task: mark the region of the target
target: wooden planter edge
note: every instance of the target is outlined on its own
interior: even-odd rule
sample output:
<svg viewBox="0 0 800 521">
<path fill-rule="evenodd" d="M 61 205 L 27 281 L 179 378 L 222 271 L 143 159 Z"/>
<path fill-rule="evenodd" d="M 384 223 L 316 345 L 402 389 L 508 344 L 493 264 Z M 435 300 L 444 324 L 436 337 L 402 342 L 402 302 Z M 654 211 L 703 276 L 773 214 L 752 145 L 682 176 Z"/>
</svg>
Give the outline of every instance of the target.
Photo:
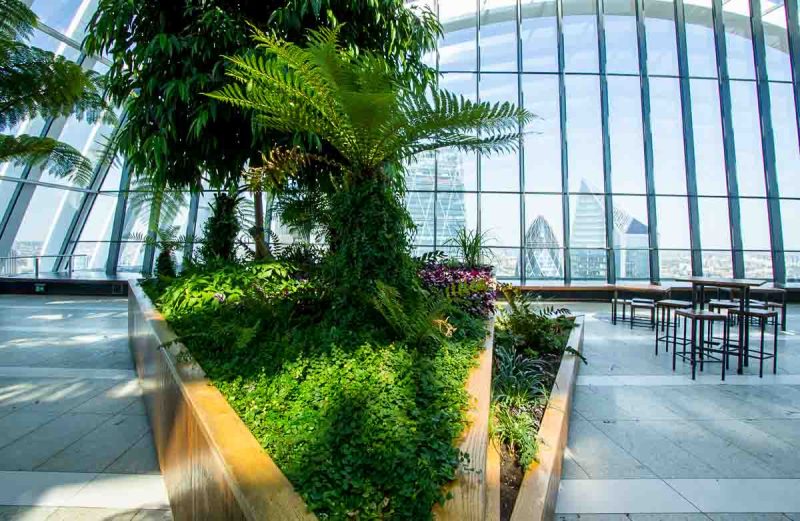
<svg viewBox="0 0 800 521">
<path fill-rule="evenodd" d="M 176 341 L 176 336 L 137 282 L 131 281 L 129 295 L 129 345 L 143 390 L 148 417 L 152 428 L 159 462 L 175 519 L 282 519 L 316 519 L 289 481 L 251 433 L 224 397 L 210 382 L 184 345 Z"/>
<path fill-rule="evenodd" d="M 564 451 L 567 441 L 571 408 L 578 368 L 582 360 L 573 353 L 564 353 L 551 392 L 538 434 L 538 463 L 533 465 L 526 471 L 511 517 L 511 521 L 547 521 L 553 519 L 561 476 Z M 579 316 L 575 318 L 575 326 L 569 336 L 567 345 L 577 351 L 582 353 L 585 327 L 583 317 Z"/>
<path fill-rule="evenodd" d="M 470 469 L 466 471 L 459 469 L 457 478 L 447 489 L 452 496 L 443 506 L 437 504 L 432 511 L 436 520 L 467 521 L 482 521 L 488 518 L 489 512 L 496 505 L 499 513 L 499 459 L 495 464 L 490 453 L 489 424 L 494 334 L 494 318 L 490 318 L 487 325 L 488 332 L 484 342 L 484 348 L 479 355 L 478 364 L 471 370 L 465 385 L 470 397 L 470 404 L 467 414 L 468 424 L 463 433 L 459 442 L 459 449 L 469 454 Z"/>
</svg>

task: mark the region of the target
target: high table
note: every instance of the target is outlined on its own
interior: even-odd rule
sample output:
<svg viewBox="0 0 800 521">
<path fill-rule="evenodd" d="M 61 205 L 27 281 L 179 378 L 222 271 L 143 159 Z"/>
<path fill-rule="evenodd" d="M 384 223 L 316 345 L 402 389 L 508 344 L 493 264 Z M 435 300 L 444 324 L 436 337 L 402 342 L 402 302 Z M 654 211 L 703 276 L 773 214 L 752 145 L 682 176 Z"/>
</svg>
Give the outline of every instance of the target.
<svg viewBox="0 0 800 521">
<path fill-rule="evenodd" d="M 764 281 L 749 279 L 717 278 L 715 277 L 686 277 L 674 279 L 679 282 L 686 282 L 692 284 L 692 303 L 694 308 L 704 309 L 705 305 L 704 292 L 706 287 L 737 289 L 741 291 L 740 300 L 740 310 L 743 311 L 749 306 L 750 292 L 750 288 L 764 285 Z M 744 362 L 743 353 L 747 340 L 743 338 L 744 334 L 744 320 L 739 320 L 739 341 L 740 347 L 739 352 L 737 373 L 742 375 Z"/>
</svg>

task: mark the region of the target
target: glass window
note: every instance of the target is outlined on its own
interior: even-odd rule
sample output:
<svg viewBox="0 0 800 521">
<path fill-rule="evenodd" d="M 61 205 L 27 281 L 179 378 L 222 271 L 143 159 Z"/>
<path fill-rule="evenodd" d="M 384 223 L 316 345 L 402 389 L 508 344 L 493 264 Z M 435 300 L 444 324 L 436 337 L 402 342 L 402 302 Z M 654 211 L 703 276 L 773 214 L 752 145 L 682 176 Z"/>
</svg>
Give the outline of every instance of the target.
<svg viewBox="0 0 800 521">
<path fill-rule="evenodd" d="M 706 80 L 694 79 L 690 81 L 692 98 L 691 103 L 695 150 L 697 191 L 699 195 L 727 195 L 727 188 L 718 86 L 717 80 Z"/>
<path fill-rule="evenodd" d="M 743 250 L 770 250 L 771 246 L 770 242 L 769 223 L 766 199 L 742 198 L 739 200 L 741 219 L 741 227 Z"/>
<path fill-rule="evenodd" d="M 439 2 L 439 18 L 443 28 L 444 35 L 439 44 L 439 66 L 441 71 L 475 71 L 477 64 L 476 29 L 477 19 L 476 6 L 475 2 Z"/>
<path fill-rule="evenodd" d="M 684 155 L 683 132 L 681 110 L 680 89 L 678 80 L 670 78 L 651 78 L 650 82 L 652 138 L 654 161 L 654 177 L 656 194 L 686 194 L 686 185 Z"/>
<path fill-rule="evenodd" d="M 516 247 L 520 247 L 520 196 L 516 194 L 481 194 L 480 198 L 481 231 L 486 234 L 488 244 L 492 245 Z"/>
<path fill-rule="evenodd" d="M 477 190 L 477 154 L 464 152 L 454 149 L 445 149 L 437 151 L 436 169 L 438 190 Z M 440 81 L 440 86 L 447 90 L 461 95 L 473 101 L 477 100 L 477 74 L 470 73 L 468 74 L 444 74 Z"/>
<path fill-rule="evenodd" d="M 527 127 L 524 139 L 525 191 L 548 192 L 560 192 L 562 188 L 561 159 L 561 139 L 558 84 L 558 77 L 549 75 L 523 76 L 522 83 L 524 107 L 538 117 Z"/>
<path fill-rule="evenodd" d="M 90 159 L 96 168 L 97 153 L 101 148 L 101 137 L 111 132 L 111 127 L 100 122 L 90 123 L 85 120 L 81 121 L 70 116 L 59 135 L 51 136 L 72 146 L 86 157 Z M 55 176 L 48 168 L 41 177 L 41 181 L 70 186 L 81 186 L 86 188 L 90 186 L 92 179 L 77 179 L 73 177 L 63 178 Z"/>
<path fill-rule="evenodd" d="M 774 81 L 792 81 L 791 68 L 788 43 L 786 10 L 782 0 L 774 1 L 767 0 L 761 3 L 762 11 L 762 24 L 764 32 L 767 71 L 769 80 Z"/>
<path fill-rule="evenodd" d="M 489 260 L 494 267 L 495 274 L 498 279 L 514 279 L 511 283 L 519 283 L 519 279 L 521 274 L 520 265 L 520 249 L 516 248 L 496 248 L 489 248 Z"/>
<path fill-rule="evenodd" d="M 116 203 L 116 197 L 108 195 L 98 195 L 95 199 L 94 203 L 91 208 L 87 219 L 79 238 L 80 241 L 106 241 L 110 240 Z"/>
<path fill-rule="evenodd" d="M 516 0 L 481 0 L 480 27 L 480 62 L 482 71 L 517 71 L 517 37 L 516 33 L 517 21 L 517 11 Z"/>
<path fill-rule="evenodd" d="M 797 122 L 793 108 L 792 84 L 770 83 L 769 89 L 771 105 L 771 116 L 775 148 L 777 175 L 780 195 L 786 197 L 800 197 L 800 175 L 798 175 L 798 167 L 800 163 L 800 149 L 798 145 Z"/>
<path fill-rule="evenodd" d="M 52 52 L 57 55 L 62 56 L 69 60 L 77 61 L 80 56 L 80 51 L 77 49 L 57 39 L 52 36 L 37 29 L 34 32 L 32 36 L 27 43 L 32 46 L 48 51 Z"/>
<path fill-rule="evenodd" d="M 558 68 L 556 4 L 555 0 L 521 0 L 521 35 L 523 70 L 528 71 L 557 72 Z"/>
<path fill-rule="evenodd" d="M 34 0 L 31 6 L 32 10 L 37 14 L 42 22 L 66 36 L 78 41 L 82 40 L 85 33 L 86 25 L 96 9 L 98 0 Z"/>
<path fill-rule="evenodd" d="M 744 196 L 765 196 L 764 171 L 758 102 L 756 87 L 753 82 L 733 81 L 730 84 L 732 121 L 733 125 L 738 187 L 739 195 Z"/>
<path fill-rule="evenodd" d="M 703 276 L 712 277 L 725 277 L 729 278 L 733 276 L 731 255 L 730 251 L 711 251 L 703 249 L 701 257 Z"/>
<path fill-rule="evenodd" d="M 602 137 L 600 114 L 600 104 L 599 81 L 596 76 L 569 76 L 565 78 L 566 86 L 567 123 L 566 127 L 568 146 L 569 188 L 571 192 L 604 192 Z"/>
<path fill-rule="evenodd" d="M 520 191 L 519 178 L 520 174 L 518 152 L 513 152 L 498 154 L 481 154 L 481 190 L 488 191 Z M 489 102 L 493 104 L 508 102 L 518 105 L 517 75 L 499 74 L 485 74 L 480 76 L 479 93 L 480 100 Z"/>
<path fill-rule="evenodd" d="M 659 250 L 659 269 L 661 278 L 666 280 L 682 277 L 687 277 L 692 275 L 691 258 L 691 251 L 667 250 Z"/>
<path fill-rule="evenodd" d="M 703 274 L 707 276 L 731 276 L 732 268 L 729 217 L 727 199 L 723 198 L 698 198 L 700 230 L 700 239 L 703 250 L 702 254 Z"/>
<path fill-rule="evenodd" d="M 638 74 L 639 61 L 638 56 L 638 44 L 635 11 L 635 0 L 605 0 L 604 5 L 604 14 L 606 57 L 606 71 L 610 73 L 621 73 Z"/>
<path fill-rule="evenodd" d="M 529 279 L 564 279 L 562 199 L 560 195 L 528 195 L 525 199 L 525 225 L 524 248 L 525 276 Z"/>
<path fill-rule="evenodd" d="M 563 32 L 565 63 L 565 72 L 598 72 L 598 50 L 596 8 L 595 0 L 570 0 L 563 3 Z"/>
<path fill-rule="evenodd" d="M 693 0 L 684 2 L 684 12 L 689 74 L 694 77 L 717 77 L 717 67 L 715 41 L 713 28 L 711 0 Z"/>
<path fill-rule="evenodd" d="M 755 79 L 755 74 L 753 56 L 752 37 L 750 21 L 750 11 L 749 0 L 732 0 L 723 3 L 723 19 L 725 27 L 727 51 L 728 72 L 730 78 L 745 79 Z"/>
<path fill-rule="evenodd" d="M 772 279 L 773 275 L 772 266 L 772 259 L 770 251 L 745 251 L 743 254 L 745 273 L 745 278 L 764 279 Z"/>
<path fill-rule="evenodd" d="M 800 200 L 794 200 L 784 199 L 780 201 L 780 208 L 782 219 L 783 246 L 785 250 L 800 250 L 800 227 L 792 224 L 793 220 L 800 216 Z"/>
<path fill-rule="evenodd" d="M 622 77 L 613 77 L 608 77 L 609 128 L 611 159 L 611 180 L 613 193 L 646 193 L 640 93 L 640 83 L 638 78 Z"/>
<path fill-rule="evenodd" d="M 677 50 L 673 0 L 644 0 L 646 34 L 648 74 L 653 75 L 678 75 Z"/>
<path fill-rule="evenodd" d="M 460 229 L 477 230 L 477 194 L 467 193 L 439 192 L 436 196 L 436 206 L 437 248 L 441 249 L 451 241 Z"/>
<path fill-rule="evenodd" d="M 34 190 L 27 210 L 24 215 L 10 252 L 11 256 L 42 255 L 51 255 L 58 254 L 71 223 L 86 193 L 45 187 L 29 185 L 25 190 Z M 41 266 L 42 271 L 50 271 L 55 265 L 55 259 L 42 259 Z"/>
<path fill-rule="evenodd" d="M 646 198 L 642 196 L 613 196 L 613 216 L 614 222 L 613 231 L 616 266 L 616 276 L 625 279 L 649 279 L 649 246 L 648 223 L 646 204 Z"/>
<path fill-rule="evenodd" d="M 594 194 L 583 193 L 570 195 L 570 248 L 576 249 L 585 248 L 606 248 L 605 223 L 605 206 L 603 196 Z"/>
<path fill-rule="evenodd" d="M 656 213 L 659 218 L 657 225 L 657 242 L 660 249 L 691 250 L 688 204 L 687 197 L 656 197 Z"/>
<path fill-rule="evenodd" d="M 406 165 L 405 172 L 406 188 L 409 190 L 432 190 L 435 188 L 436 168 L 436 151 L 430 151 L 418 154 Z"/>
<path fill-rule="evenodd" d="M 434 192 L 406 192 L 406 205 L 416 227 L 413 243 L 419 245 L 434 245 Z"/>
<path fill-rule="evenodd" d="M 786 251 L 784 254 L 787 281 L 792 282 L 800 281 L 800 252 L 794 252 Z"/>
<path fill-rule="evenodd" d="M 606 280 L 607 276 L 607 258 L 606 251 L 602 249 L 587 249 L 583 248 L 579 249 L 574 248 L 570 250 L 571 276 L 573 280 Z"/>
</svg>

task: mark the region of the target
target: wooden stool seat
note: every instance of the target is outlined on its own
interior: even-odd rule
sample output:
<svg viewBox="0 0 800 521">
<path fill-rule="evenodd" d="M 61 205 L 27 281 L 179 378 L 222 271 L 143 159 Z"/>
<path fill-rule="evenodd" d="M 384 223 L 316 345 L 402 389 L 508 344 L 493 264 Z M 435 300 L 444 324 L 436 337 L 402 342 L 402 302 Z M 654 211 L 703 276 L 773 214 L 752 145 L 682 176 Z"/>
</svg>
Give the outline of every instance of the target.
<svg viewBox="0 0 800 521">
<path fill-rule="evenodd" d="M 681 308 L 690 308 L 693 304 L 689 301 L 680 300 L 674 299 L 664 299 L 656 302 L 656 307 L 666 307 L 674 309 Z"/>
<path fill-rule="evenodd" d="M 678 316 L 683 316 L 690 319 L 698 319 L 708 321 L 723 321 L 726 319 L 725 315 L 715 312 L 709 310 L 691 309 L 683 309 L 676 312 Z"/>
<path fill-rule="evenodd" d="M 713 299 L 708 302 L 708 307 L 711 309 L 739 309 L 741 304 L 737 301 L 726 299 Z"/>
</svg>

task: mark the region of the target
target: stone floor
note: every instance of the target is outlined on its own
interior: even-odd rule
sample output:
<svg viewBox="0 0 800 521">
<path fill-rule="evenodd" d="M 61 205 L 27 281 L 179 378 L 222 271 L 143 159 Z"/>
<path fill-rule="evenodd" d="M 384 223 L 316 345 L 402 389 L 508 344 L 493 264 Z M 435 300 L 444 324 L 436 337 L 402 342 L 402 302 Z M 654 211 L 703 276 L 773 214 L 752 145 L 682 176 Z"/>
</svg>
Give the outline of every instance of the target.
<svg viewBox="0 0 800 521">
<path fill-rule="evenodd" d="M 172 519 L 166 493 L 156 458 L 152 438 L 127 344 L 127 299 L 0 295 L 0 520 L 151 520 Z"/>
<path fill-rule="evenodd" d="M 608 304 L 570 303 L 566 306 L 586 316 L 584 352 L 589 362 L 579 372 L 557 508 L 557 521 L 619 521 L 694 521 L 705 520 L 800 521 L 800 437 L 800 307 L 790 306 L 787 331 L 779 335 L 778 375 L 766 374 L 759 380 L 756 360 L 742 375 L 728 375 L 725 384 L 720 382 L 719 364 L 713 364 L 693 383 L 688 367 L 679 361 L 676 373 L 672 371 L 671 358 L 662 350 L 654 356 L 654 333 L 646 328 L 630 329 L 628 324 L 611 325 Z"/>
</svg>

